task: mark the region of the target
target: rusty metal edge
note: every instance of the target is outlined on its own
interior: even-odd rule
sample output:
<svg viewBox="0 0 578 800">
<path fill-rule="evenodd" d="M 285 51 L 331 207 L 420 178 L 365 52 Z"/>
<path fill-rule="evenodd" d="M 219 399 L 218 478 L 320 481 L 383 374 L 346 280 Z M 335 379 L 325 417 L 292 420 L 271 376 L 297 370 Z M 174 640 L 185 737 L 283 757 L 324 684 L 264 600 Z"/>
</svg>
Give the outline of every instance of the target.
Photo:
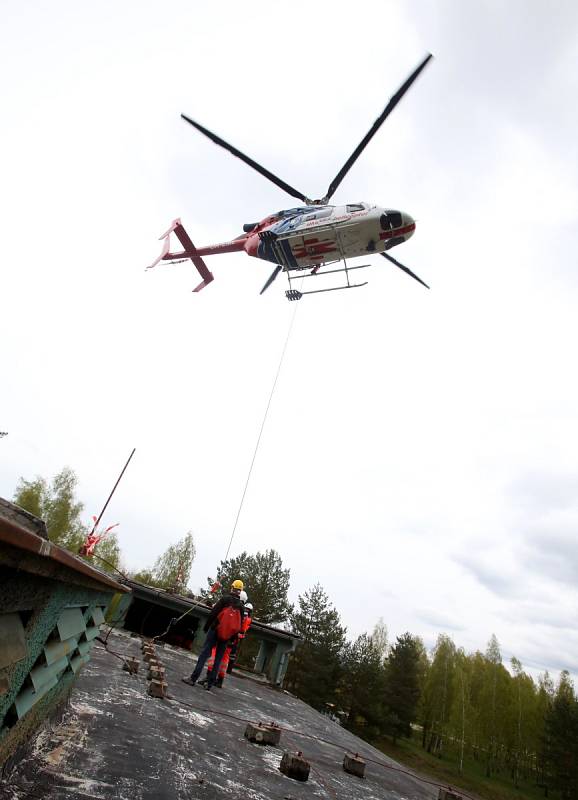
<svg viewBox="0 0 578 800">
<path fill-rule="evenodd" d="M 41 557 L 47 558 L 112 588 L 117 592 L 130 592 L 130 588 L 123 585 L 88 564 L 65 549 L 48 541 L 24 528 L 13 521 L 0 517 L 0 542 L 25 550 Z"/>
</svg>

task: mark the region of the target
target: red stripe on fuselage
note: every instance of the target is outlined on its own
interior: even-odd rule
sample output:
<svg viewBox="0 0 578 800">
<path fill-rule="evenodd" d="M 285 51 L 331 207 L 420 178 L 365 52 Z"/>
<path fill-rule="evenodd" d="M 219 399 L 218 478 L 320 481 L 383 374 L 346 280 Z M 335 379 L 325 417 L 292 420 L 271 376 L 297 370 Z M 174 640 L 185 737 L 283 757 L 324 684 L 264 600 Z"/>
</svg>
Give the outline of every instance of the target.
<svg viewBox="0 0 578 800">
<path fill-rule="evenodd" d="M 319 239 L 309 239 L 304 241 L 304 243 L 293 246 L 292 250 L 293 254 L 296 259 L 307 258 L 313 258 L 331 253 L 336 251 L 335 243 L 333 242 L 318 243 Z"/>
<path fill-rule="evenodd" d="M 411 224 L 400 228 L 385 232 L 381 232 L 379 236 L 380 240 L 385 240 L 393 238 L 397 236 L 406 234 L 414 231 L 416 226 L 414 222 Z"/>
</svg>

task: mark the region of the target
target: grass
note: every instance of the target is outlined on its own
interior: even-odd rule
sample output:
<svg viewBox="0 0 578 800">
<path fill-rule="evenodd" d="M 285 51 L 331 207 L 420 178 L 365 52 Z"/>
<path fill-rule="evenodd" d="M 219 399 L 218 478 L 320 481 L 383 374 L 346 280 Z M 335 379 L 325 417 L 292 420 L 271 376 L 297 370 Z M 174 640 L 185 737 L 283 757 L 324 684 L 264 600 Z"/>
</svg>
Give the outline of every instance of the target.
<svg viewBox="0 0 578 800">
<path fill-rule="evenodd" d="M 495 775 L 490 778 L 485 777 L 485 766 L 472 758 L 464 759 L 464 769 L 461 775 L 458 769 L 458 755 L 451 753 L 440 759 L 424 750 L 416 739 L 410 740 L 399 740 L 395 746 L 388 738 L 372 743 L 384 753 L 401 764 L 445 786 L 451 786 L 485 800 L 544 800 L 544 790 L 537 788 L 532 780 L 520 782 L 518 789 L 514 786 L 507 771 Z M 549 796 L 550 800 L 555 800 L 555 795 L 550 791 Z"/>
</svg>

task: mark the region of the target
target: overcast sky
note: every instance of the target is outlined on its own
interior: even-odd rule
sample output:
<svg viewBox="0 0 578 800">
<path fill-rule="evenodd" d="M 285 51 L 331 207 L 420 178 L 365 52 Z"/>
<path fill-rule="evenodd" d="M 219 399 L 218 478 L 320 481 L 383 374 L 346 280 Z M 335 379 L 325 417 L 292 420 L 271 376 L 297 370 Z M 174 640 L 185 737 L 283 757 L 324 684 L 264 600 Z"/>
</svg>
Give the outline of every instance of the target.
<svg viewBox="0 0 578 800">
<path fill-rule="evenodd" d="M 242 227 L 296 201 L 191 129 L 178 117 L 182 111 L 219 133 L 309 196 L 319 196 L 390 97 L 429 50 L 435 58 L 378 134 L 333 197 L 336 203 L 366 201 L 409 212 L 417 221 L 416 235 L 394 253 L 433 287 L 428 291 L 380 258 L 372 256 L 366 288 L 303 298 L 300 304 L 231 553 L 276 548 L 291 571 L 291 599 L 320 581 L 354 637 L 383 617 L 393 638 L 409 629 L 431 646 L 443 631 L 468 650 L 482 649 L 495 632 L 505 659 L 515 654 L 531 671 L 568 669 L 578 675 L 578 380 L 576 366 L 578 279 L 578 6 L 573 2 L 484 2 L 248 3 L 3 1 L 0 41 L 2 83 L 0 165 L 2 238 L 0 431 L 0 494 L 11 499 L 19 477 L 52 476 L 66 464 L 76 471 L 87 520 L 99 511 L 133 446 L 137 450 L 104 522 L 117 522 L 125 566 L 143 568 L 191 528 L 198 550 L 190 586 L 199 588 L 224 556 L 294 305 L 285 300 L 283 276 L 263 297 L 258 295 L 271 266 L 240 253 L 207 259 L 216 280 L 200 294 L 190 293 L 200 278 L 187 264 L 143 270 L 161 251 L 157 238 L 179 215 L 197 246 L 239 236 Z"/>
</svg>

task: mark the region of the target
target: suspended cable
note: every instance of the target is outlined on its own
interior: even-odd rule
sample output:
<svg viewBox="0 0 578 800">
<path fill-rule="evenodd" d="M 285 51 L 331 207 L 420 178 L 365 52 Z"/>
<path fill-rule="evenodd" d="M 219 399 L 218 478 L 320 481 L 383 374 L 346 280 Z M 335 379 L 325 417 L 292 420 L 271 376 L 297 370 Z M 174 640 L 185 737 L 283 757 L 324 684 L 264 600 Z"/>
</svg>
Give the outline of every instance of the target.
<svg viewBox="0 0 578 800">
<path fill-rule="evenodd" d="M 224 560 L 227 561 L 230 550 L 236 531 L 242 509 L 256 458 L 264 429 L 275 390 L 281 370 L 294 323 L 299 304 L 296 302 L 290 322 L 287 334 L 267 404 L 259 432 L 252 459 L 250 465 L 244 488 Z"/>
</svg>

